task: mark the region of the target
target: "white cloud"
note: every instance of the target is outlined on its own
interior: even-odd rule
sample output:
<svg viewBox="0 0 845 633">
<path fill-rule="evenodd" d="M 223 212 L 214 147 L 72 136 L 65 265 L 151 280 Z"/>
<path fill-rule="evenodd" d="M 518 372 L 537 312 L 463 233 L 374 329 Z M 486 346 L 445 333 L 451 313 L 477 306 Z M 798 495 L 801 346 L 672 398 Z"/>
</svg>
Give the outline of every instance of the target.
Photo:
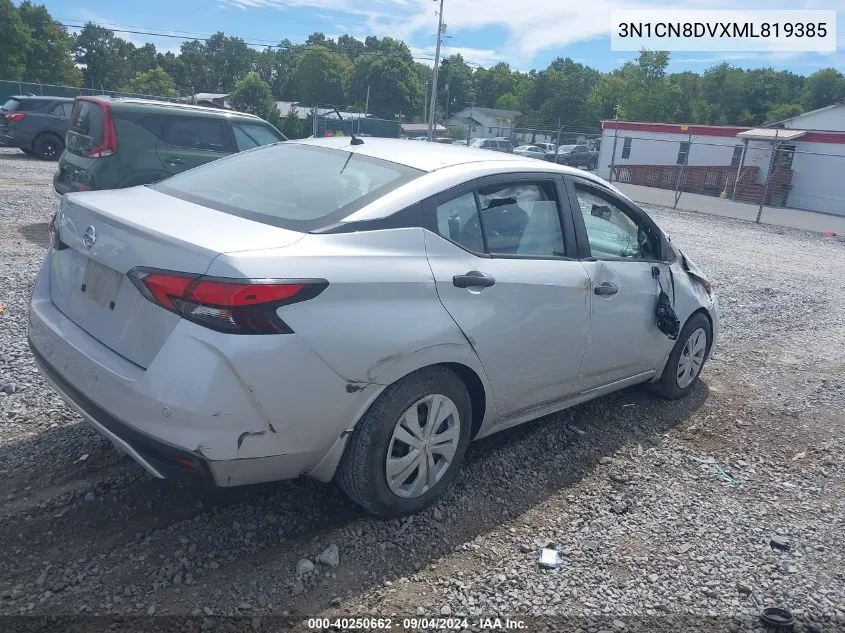
<svg viewBox="0 0 845 633">
<path fill-rule="evenodd" d="M 609 35 L 612 9 L 712 9 L 712 0 L 593 0 L 585 2 L 568 0 L 533 0 L 516 4 L 511 0 L 445 0 L 444 20 L 451 35 L 456 36 L 485 28 L 496 27 L 504 29 L 509 35 L 494 47 L 477 48 L 453 46 L 448 49 L 453 52 L 467 51 L 466 57 L 483 65 L 507 60 L 514 67 L 529 67 L 538 53 Z M 357 23 L 355 30 L 400 38 L 409 41 L 433 40 L 437 24 L 436 3 L 431 0 L 220 0 L 238 7 L 310 8 L 347 14 L 351 19 L 344 21 Z M 771 0 L 766 3 L 765 9 L 836 9 L 842 0 Z M 762 9 L 759 0 L 732 0 L 731 9 Z M 845 13 L 838 20 L 840 47 L 845 35 Z M 772 61 L 792 59 L 785 57 L 766 57 Z"/>
</svg>

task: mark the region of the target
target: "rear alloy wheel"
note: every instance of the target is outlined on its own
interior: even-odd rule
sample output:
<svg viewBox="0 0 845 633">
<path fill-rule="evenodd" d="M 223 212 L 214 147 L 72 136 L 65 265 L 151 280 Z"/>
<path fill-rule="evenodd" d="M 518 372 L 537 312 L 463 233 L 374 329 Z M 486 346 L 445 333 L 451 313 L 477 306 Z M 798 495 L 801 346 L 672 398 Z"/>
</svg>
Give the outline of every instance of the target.
<svg viewBox="0 0 845 633">
<path fill-rule="evenodd" d="M 352 434 L 338 469 L 337 479 L 344 491 L 357 503 L 369 511 L 384 518 L 417 512 L 432 503 L 454 478 L 468 446 L 471 429 L 471 402 L 465 386 L 455 373 L 443 367 L 431 367 L 411 374 L 386 389 L 370 408 Z"/>
<path fill-rule="evenodd" d="M 683 397 L 693 389 L 699 377 L 704 364 L 708 357 L 712 341 L 712 330 L 708 318 L 700 312 L 692 316 L 681 331 L 659 381 L 649 385 L 652 391 L 667 399 L 678 399 Z"/>
<path fill-rule="evenodd" d="M 33 153 L 43 160 L 48 160 L 53 161 L 58 160 L 64 148 L 64 143 L 58 136 L 48 133 L 44 133 L 36 137 L 33 143 Z"/>
</svg>

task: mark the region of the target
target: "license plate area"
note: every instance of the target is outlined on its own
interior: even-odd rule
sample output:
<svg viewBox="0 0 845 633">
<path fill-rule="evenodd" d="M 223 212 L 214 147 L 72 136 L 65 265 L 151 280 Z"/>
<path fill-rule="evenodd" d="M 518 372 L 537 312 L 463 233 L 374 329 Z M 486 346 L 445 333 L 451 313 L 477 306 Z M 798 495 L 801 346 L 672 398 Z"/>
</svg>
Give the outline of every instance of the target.
<svg viewBox="0 0 845 633">
<path fill-rule="evenodd" d="M 118 271 L 114 270 L 91 259 L 87 259 L 85 267 L 82 284 L 80 288 L 85 296 L 106 309 L 114 310 L 124 275 Z"/>
</svg>

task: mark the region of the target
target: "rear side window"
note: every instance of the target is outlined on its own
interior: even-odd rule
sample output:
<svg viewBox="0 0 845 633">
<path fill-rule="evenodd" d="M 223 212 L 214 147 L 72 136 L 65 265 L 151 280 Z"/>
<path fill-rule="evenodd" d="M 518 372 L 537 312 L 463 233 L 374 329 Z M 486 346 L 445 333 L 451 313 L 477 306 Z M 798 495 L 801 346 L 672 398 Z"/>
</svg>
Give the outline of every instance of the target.
<svg viewBox="0 0 845 633">
<path fill-rule="evenodd" d="M 270 128 L 264 125 L 258 124 L 233 123 L 232 127 L 238 151 L 244 151 L 256 147 L 275 143 L 285 140 Z"/>
<path fill-rule="evenodd" d="M 50 113 L 55 115 L 62 116 L 70 116 L 72 108 L 70 103 L 60 103 L 51 108 Z"/>
<path fill-rule="evenodd" d="M 180 117 L 167 117 L 161 131 L 161 140 L 171 146 L 191 149 L 224 152 L 230 151 L 227 136 L 226 124 L 220 119 L 178 116 Z"/>
<path fill-rule="evenodd" d="M 104 117 L 103 110 L 94 102 L 79 100 L 74 102 L 66 142 L 67 149 L 72 153 L 82 155 L 102 144 L 104 132 Z"/>
<path fill-rule="evenodd" d="M 487 186 L 465 194 L 439 205 L 436 210 L 437 231 L 444 237 L 473 252 L 538 258 L 566 256 L 556 191 L 552 182 L 519 182 L 510 184 L 505 183 Z"/>
<path fill-rule="evenodd" d="M 174 176 L 151 187 L 163 193 L 230 214 L 271 225 L 298 231 L 310 231 L 333 224 L 378 198 L 423 174 L 423 172 L 398 164 L 346 151 L 293 143 L 281 143 L 243 154 L 238 154 Z"/>
</svg>

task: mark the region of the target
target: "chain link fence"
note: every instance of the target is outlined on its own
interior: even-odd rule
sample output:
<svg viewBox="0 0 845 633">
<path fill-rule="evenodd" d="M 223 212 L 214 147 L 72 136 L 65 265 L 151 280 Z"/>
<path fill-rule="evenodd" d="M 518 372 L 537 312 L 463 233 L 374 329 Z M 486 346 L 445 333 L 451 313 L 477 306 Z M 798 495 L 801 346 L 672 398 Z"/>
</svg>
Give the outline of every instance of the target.
<svg viewBox="0 0 845 633">
<path fill-rule="evenodd" d="M 829 134 L 824 142 L 795 140 L 788 142 L 726 138 L 690 137 L 683 141 L 625 134 L 603 140 L 606 146 L 600 154 L 598 174 L 615 183 L 668 190 L 674 192 L 674 207 L 684 194 L 712 197 L 734 202 L 756 205 L 762 211 L 763 207 L 798 209 L 845 216 L 845 134 L 838 144 Z"/>
</svg>

